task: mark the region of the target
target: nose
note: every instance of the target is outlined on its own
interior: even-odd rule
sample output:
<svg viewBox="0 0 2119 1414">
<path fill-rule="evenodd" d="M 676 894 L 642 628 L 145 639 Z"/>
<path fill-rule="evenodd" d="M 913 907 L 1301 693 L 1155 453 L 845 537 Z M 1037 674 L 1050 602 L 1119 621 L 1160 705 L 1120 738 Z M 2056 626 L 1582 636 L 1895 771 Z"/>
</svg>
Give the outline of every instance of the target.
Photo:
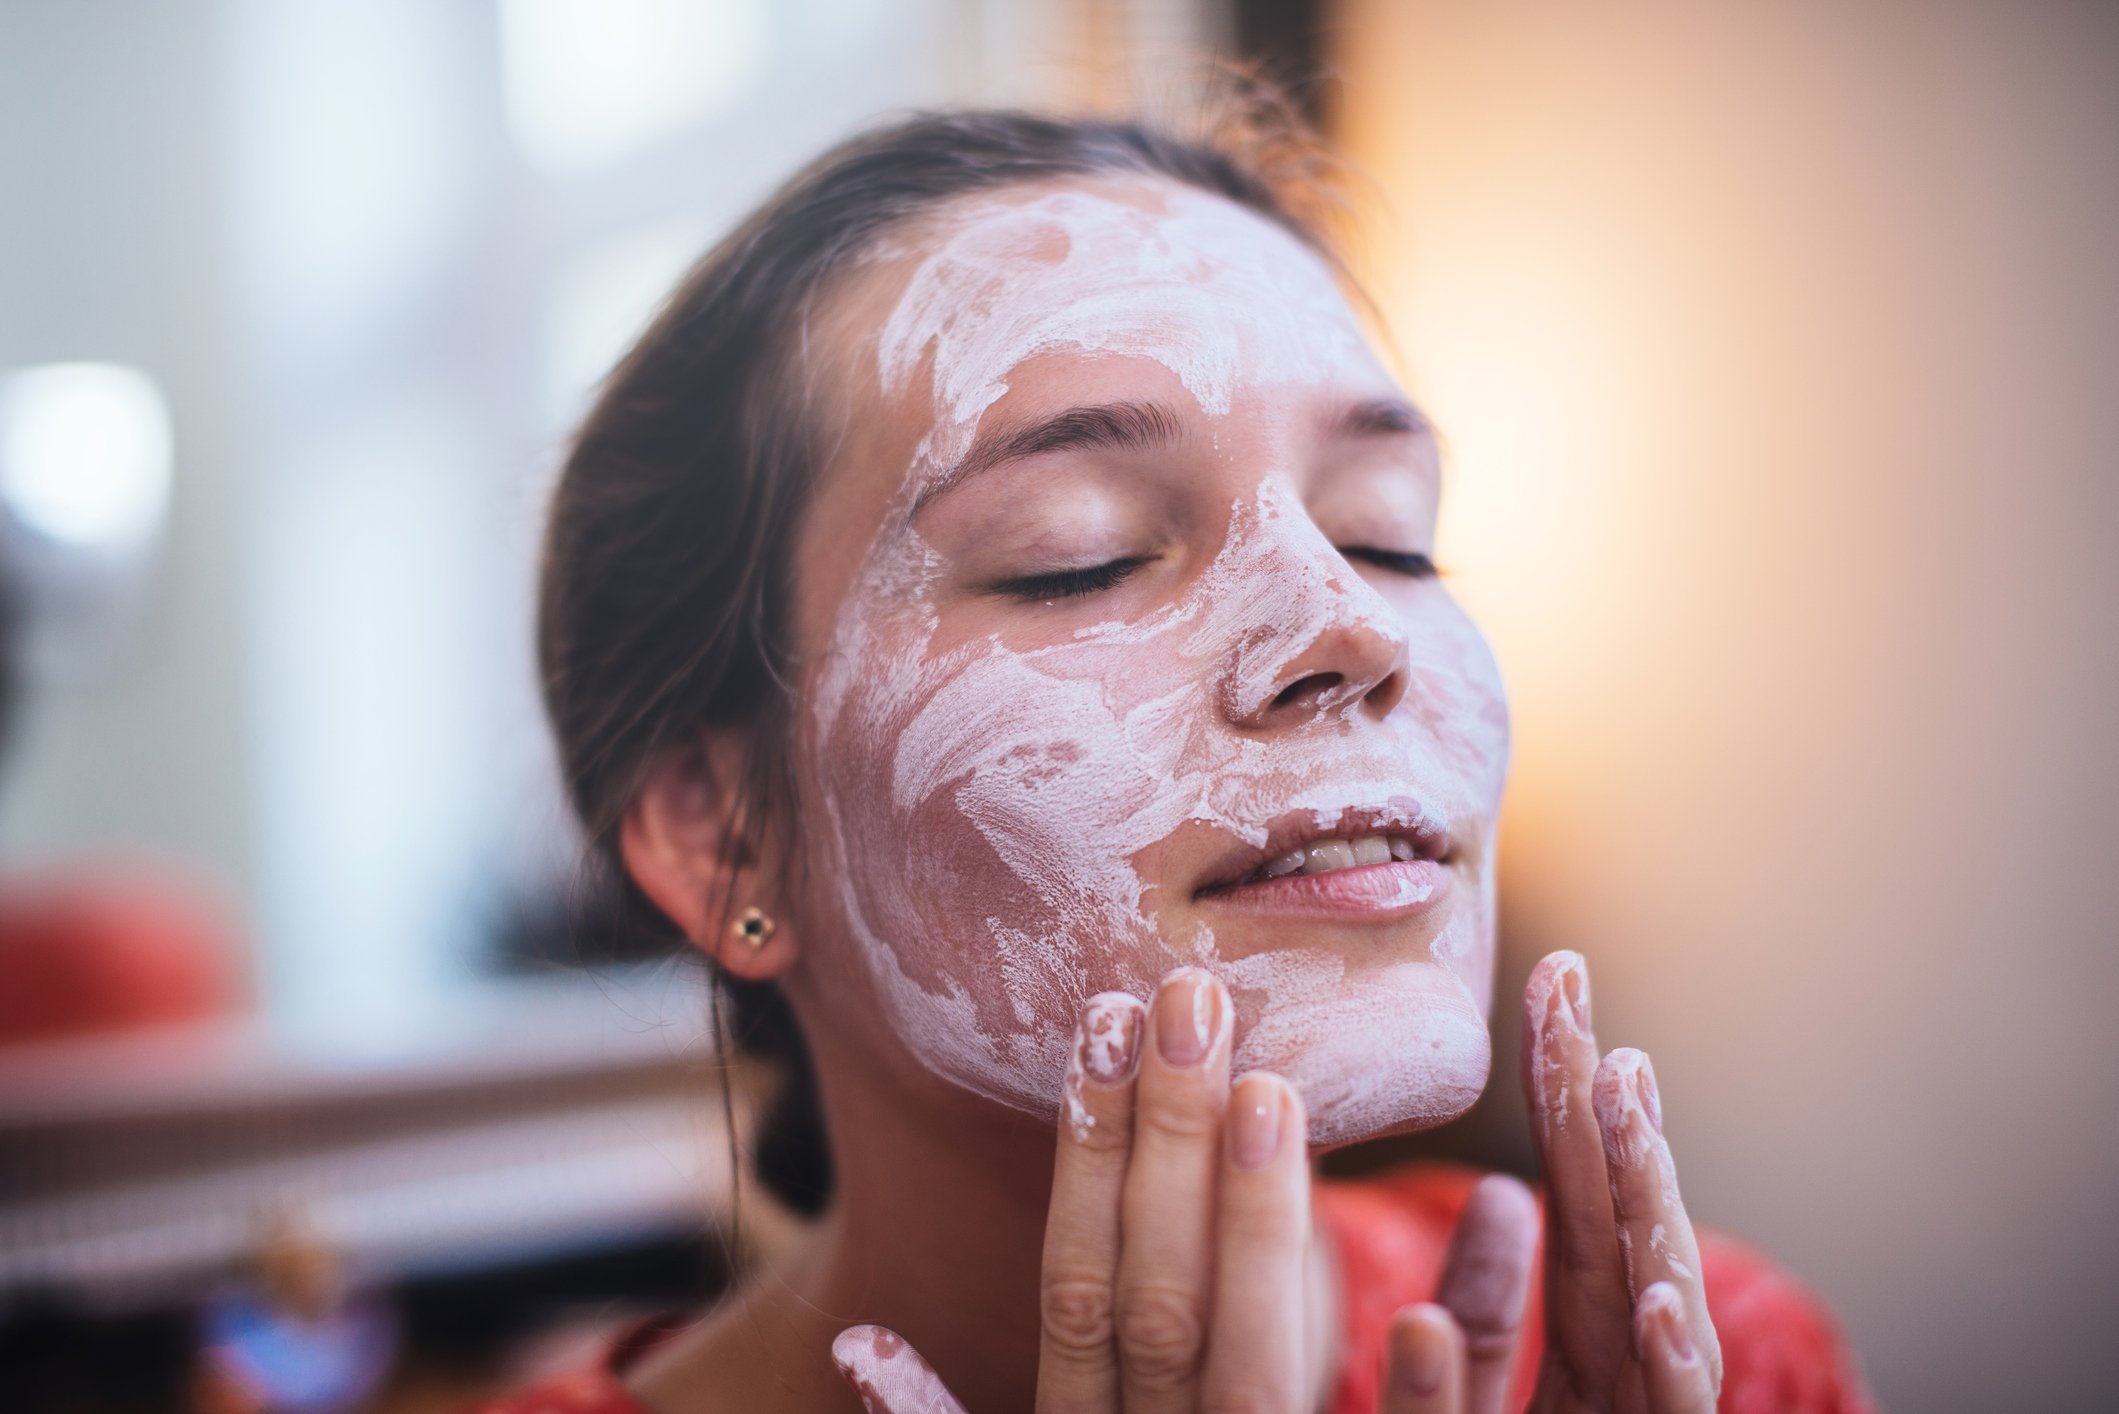
<svg viewBox="0 0 2119 1414">
<path fill-rule="evenodd" d="M 1248 637 L 1230 664 L 1227 707 L 1236 725 L 1255 731 L 1312 720 L 1321 713 L 1347 707 L 1378 720 L 1388 715 L 1404 697 L 1409 678 L 1407 636 L 1397 614 L 1336 552 L 1326 551 L 1338 564 L 1279 607 L 1289 617 Z"/>
<path fill-rule="evenodd" d="M 1356 616 L 1327 625 L 1265 682 L 1238 711 L 1238 725 L 1256 730 L 1313 719 L 1321 713 L 1353 704 L 1360 714 L 1380 719 L 1388 715 L 1404 697 L 1407 684 L 1407 647 L 1404 634 L 1391 626 Z"/>
</svg>

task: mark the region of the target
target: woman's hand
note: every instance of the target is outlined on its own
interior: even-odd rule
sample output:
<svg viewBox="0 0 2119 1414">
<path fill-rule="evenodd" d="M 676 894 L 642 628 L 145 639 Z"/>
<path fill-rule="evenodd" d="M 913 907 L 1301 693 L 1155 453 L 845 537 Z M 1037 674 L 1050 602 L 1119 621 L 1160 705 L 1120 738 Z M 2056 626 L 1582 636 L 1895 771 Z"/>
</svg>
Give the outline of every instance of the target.
<svg viewBox="0 0 2119 1414">
<path fill-rule="evenodd" d="M 1315 1405 L 1306 1349 L 1309 1175 L 1300 1099 L 1283 1079 L 1255 1072 L 1228 1086 L 1230 1004 L 1219 982 L 1188 968 L 1167 978 L 1147 1013 L 1133 998 L 1107 993 L 1085 1007 L 1067 1080 L 1043 1264 L 1037 1408 L 1045 1414 L 1238 1409 L 1304 1414 Z M 1549 1192 L 1545 1279 L 1546 1352 L 1530 1407 L 1534 1414 L 1712 1414 L 1720 1381 L 1720 1355 L 1646 1057 L 1626 1049 L 1599 1060 L 1590 1026 L 1587 969 L 1578 954 L 1555 953 L 1536 968 L 1525 993 L 1524 1079 Z M 1455 1233 L 1435 1302 L 1408 1307 L 1393 1319 L 1386 1355 L 1384 1414 L 1500 1414 L 1506 1403 L 1540 1224 L 1535 1200 L 1519 1182 L 1496 1175 L 1477 1186 Z M 924 1360 L 893 1332 L 857 1325 L 837 1338 L 833 1356 L 872 1414 L 964 1414 Z"/>
<path fill-rule="evenodd" d="M 1530 1409 L 1539 1414 L 1712 1414 L 1721 1382 L 1721 1353 L 1706 1305 L 1700 1259 L 1665 1141 L 1653 1072 L 1644 1053 L 1622 1048 L 1599 1060 L 1591 1025 L 1587 968 L 1579 954 L 1548 955 L 1533 972 L 1525 993 L 1523 1077 L 1548 1190 L 1544 1293 L 1546 1347 Z M 1497 1414 L 1504 1406 L 1538 1217 L 1527 1192 L 1508 1179 L 1487 1179 L 1476 1191 L 1455 1235 L 1437 1303 L 1410 1307 L 1393 1319 L 1386 1375 L 1386 1414 Z"/>
<path fill-rule="evenodd" d="M 1067 1079 L 1043 1258 L 1037 1407 L 1041 1414 L 1147 1414 L 1220 1408 L 1307 1414 L 1315 1402 L 1308 1354 L 1310 1217 L 1305 1114 L 1293 1087 L 1277 1076 L 1253 1072 L 1230 1086 L 1231 1007 L 1221 982 L 1189 967 L 1166 977 L 1149 1008 L 1123 993 L 1095 996 L 1084 1010 Z M 867 1325 L 843 1332 L 833 1356 L 872 1414 L 961 1414 L 961 1408 L 913 1350 L 891 1332 Z"/>
</svg>

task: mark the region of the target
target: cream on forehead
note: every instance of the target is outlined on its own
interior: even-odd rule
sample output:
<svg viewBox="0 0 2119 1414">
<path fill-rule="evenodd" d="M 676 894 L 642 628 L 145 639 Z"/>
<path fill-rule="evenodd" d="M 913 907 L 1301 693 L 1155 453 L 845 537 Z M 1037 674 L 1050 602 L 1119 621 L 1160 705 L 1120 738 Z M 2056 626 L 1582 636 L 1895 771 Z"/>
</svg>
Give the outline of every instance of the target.
<svg viewBox="0 0 2119 1414">
<path fill-rule="evenodd" d="M 1057 349 L 1151 358 L 1169 368 L 1210 416 L 1228 412 L 1237 382 L 1268 384 L 1321 377 L 1369 351 L 1324 263 L 1286 230 L 1230 201 L 1188 188 L 1158 184 L 1141 188 L 1147 207 L 1080 188 L 986 198 L 951 209 L 882 330 L 876 357 L 884 396 L 901 393 L 931 349 L 936 423 L 917 461 L 945 468 L 960 458 L 981 415 L 1007 391 L 1009 371 L 1029 357 Z"/>
</svg>

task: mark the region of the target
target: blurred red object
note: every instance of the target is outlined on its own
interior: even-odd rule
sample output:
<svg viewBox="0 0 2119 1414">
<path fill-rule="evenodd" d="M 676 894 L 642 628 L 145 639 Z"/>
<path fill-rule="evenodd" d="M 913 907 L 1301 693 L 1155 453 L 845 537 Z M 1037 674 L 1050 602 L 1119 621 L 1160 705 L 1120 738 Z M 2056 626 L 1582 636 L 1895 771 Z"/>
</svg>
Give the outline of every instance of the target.
<svg viewBox="0 0 2119 1414">
<path fill-rule="evenodd" d="M 0 880 L 0 1045 L 208 1019 L 237 1011 L 244 997 L 237 939 L 228 911 L 199 888 L 152 868 L 115 867 Z"/>
</svg>

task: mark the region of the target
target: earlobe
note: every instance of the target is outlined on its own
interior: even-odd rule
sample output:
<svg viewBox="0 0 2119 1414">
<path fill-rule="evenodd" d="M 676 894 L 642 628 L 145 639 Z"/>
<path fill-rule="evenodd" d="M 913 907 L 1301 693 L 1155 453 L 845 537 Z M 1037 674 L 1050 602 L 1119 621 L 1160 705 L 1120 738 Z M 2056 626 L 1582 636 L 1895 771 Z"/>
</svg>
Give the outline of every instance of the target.
<svg viewBox="0 0 2119 1414">
<path fill-rule="evenodd" d="M 746 852 L 725 847 L 735 800 L 719 783 L 732 778 L 737 746 L 709 739 L 697 746 L 668 753 L 649 769 L 620 824 L 620 849 L 627 872 L 650 900 L 681 929 L 688 940 L 730 973 L 751 980 L 769 980 L 783 973 L 795 958 L 794 940 L 757 895 L 762 882 L 756 863 Z"/>
</svg>

